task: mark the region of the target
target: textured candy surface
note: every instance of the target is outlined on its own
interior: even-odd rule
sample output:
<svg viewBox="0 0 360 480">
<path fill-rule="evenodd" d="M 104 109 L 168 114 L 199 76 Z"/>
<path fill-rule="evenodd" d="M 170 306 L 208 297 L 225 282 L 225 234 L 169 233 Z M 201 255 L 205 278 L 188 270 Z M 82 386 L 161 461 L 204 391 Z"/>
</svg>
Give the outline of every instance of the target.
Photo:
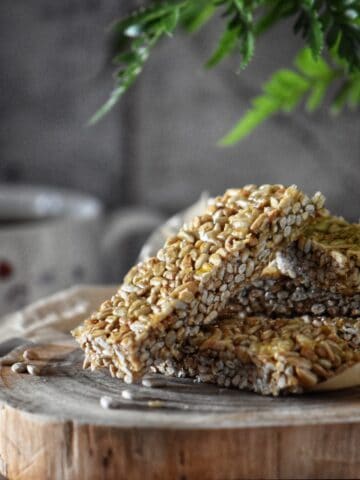
<svg viewBox="0 0 360 480">
<path fill-rule="evenodd" d="M 183 342 L 189 337 L 196 337 L 202 325 L 213 323 L 230 298 L 236 295 L 244 284 L 258 277 L 265 266 L 274 258 L 276 251 L 284 248 L 297 239 L 303 228 L 315 218 L 324 214 L 323 206 L 324 198 L 319 192 L 311 199 L 294 186 L 270 185 L 257 186 L 250 185 L 240 189 L 227 190 L 223 196 L 212 199 L 205 213 L 193 219 L 188 225 L 184 225 L 177 234 L 169 239 L 157 255 L 132 268 L 115 296 L 103 304 L 96 313 L 72 333 L 85 351 L 84 366 L 94 368 L 108 366 L 112 375 L 131 382 L 149 370 L 156 360 L 181 358 Z"/>
</svg>

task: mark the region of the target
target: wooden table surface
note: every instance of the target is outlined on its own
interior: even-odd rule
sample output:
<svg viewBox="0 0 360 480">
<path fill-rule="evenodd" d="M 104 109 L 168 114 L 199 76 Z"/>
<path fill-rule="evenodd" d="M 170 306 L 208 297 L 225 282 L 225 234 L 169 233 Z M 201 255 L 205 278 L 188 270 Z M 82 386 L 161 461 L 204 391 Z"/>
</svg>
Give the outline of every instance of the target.
<svg viewBox="0 0 360 480">
<path fill-rule="evenodd" d="M 2 367 L 0 375 L 0 399 L 3 403 L 0 415 L 0 472 L 8 478 L 25 479 L 197 479 L 290 478 L 360 478 L 360 388 L 328 393 L 314 393 L 301 396 L 274 398 L 198 384 L 173 386 L 159 389 L 150 389 L 138 385 L 128 386 L 110 377 L 106 371 L 92 372 L 81 370 L 82 353 L 69 347 L 45 346 L 36 348 L 46 365 L 41 376 L 14 373 L 10 367 Z M 104 409 L 100 404 L 101 395 L 109 396 L 119 403 L 118 409 Z M 138 400 L 124 400 L 121 393 L 125 388 Z M 157 408 L 148 406 L 148 400 L 161 402 Z"/>
</svg>

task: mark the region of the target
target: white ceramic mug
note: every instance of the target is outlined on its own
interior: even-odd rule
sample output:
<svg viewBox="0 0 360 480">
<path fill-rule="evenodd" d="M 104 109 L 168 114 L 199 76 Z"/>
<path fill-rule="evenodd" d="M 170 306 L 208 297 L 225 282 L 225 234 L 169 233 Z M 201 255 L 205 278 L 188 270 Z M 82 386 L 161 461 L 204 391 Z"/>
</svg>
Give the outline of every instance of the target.
<svg viewBox="0 0 360 480">
<path fill-rule="evenodd" d="M 21 307 L 32 301 L 74 284 L 87 283 L 120 282 L 124 269 L 128 264 L 128 252 L 124 249 L 129 243 L 133 243 L 137 236 L 144 237 L 163 220 L 161 216 L 149 210 L 136 208 L 118 211 L 105 219 L 102 204 L 94 197 L 74 192 L 46 187 L 0 185 L 0 315 Z"/>
</svg>

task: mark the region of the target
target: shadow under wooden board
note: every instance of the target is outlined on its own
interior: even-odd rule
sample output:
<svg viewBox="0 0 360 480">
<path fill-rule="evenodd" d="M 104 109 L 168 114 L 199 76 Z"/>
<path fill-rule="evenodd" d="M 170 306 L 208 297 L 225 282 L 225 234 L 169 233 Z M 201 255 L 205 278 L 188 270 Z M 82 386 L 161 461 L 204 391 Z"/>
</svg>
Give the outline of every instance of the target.
<svg viewBox="0 0 360 480">
<path fill-rule="evenodd" d="M 41 377 L 15 373 L 7 366 L 2 367 L 0 377 L 0 399 L 3 404 L 0 414 L 0 472 L 11 479 L 189 479 L 296 478 L 360 478 L 360 387 L 341 391 L 274 398 L 186 382 L 155 389 L 134 385 L 130 386 L 110 377 L 106 371 L 93 372 L 81 370 L 82 352 L 69 346 L 42 345 L 35 348 L 44 365 Z M 100 398 L 106 394 L 117 402 L 119 409 L 104 409 L 100 404 Z M 121 392 L 126 389 L 135 400 L 125 400 Z"/>
</svg>

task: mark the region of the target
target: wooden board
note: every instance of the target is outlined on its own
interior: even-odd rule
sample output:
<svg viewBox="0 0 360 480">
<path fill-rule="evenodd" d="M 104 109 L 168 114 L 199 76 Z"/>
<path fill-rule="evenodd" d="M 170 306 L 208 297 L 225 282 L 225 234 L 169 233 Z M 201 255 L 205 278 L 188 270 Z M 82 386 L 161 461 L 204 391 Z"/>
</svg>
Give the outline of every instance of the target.
<svg viewBox="0 0 360 480">
<path fill-rule="evenodd" d="M 0 375 L 0 399 L 3 403 L 0 415 L 0 472 L 8 478 L 31 479 L 183 479 L 302 478 L 360 478 L 360 388 L 323 394 L 317 393 L 296 397 L 271 398 L 205 385 L 177 385 L 159 389 L 147 389 L 141 386 L 128 386 L 111 377 L 104 371 L 92 373 L 81 369 L 82 355 L 80 350 L 71 347 L 43 345 L 35 349 L 45 363 L 44 374 L 39 377 L 15 373 L 8 367 L 2 367 Z M 102 395 L 108 395 L 119 402 L 121 408 L 108 410 L 100 406 L 99 400 Z M 129 401 L 122 398 L 121 393 L 125 388 L 135 395 L 146 397 L 146 401 Z M 161 408 L 147 406 L 147 400 L 161 400 Z"/>
</svg>

